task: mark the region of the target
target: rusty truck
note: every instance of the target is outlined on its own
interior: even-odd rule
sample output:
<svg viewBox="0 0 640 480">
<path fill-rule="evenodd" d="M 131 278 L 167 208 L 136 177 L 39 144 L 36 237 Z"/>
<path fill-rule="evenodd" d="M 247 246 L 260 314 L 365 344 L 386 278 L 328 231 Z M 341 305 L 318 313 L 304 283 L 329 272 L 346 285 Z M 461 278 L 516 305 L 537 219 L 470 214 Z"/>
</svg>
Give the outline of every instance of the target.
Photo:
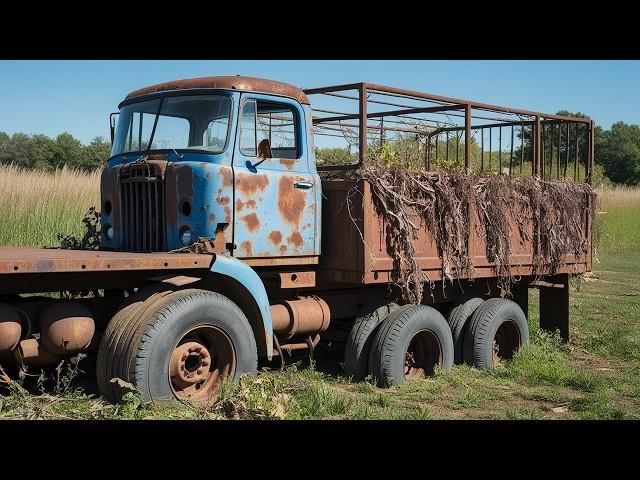
<svg viewBox="0 0 640 480">
<path fill-rule="evenodd" d="M 414 241 L 417 260 L 436 287 L 418 305 L 405 302 L 392 279 L 393 268 L 383 217 L 375 207 L 368 183 L 330 174 L 353 170 L 364 163 L 373 138 L 388 142 L 394 134 L 417 135 L 423 141 L 424 169 L 433 168 L 432 158 L 455 156 L 467 169 L 491 170 L 500 175 L 529 175 L 591 183 L 594 121 L 504 107 L 362 82 L 304 90 L 282 82 L 239 76 L 214 76 L 161 83 L 129 93 L 110 119 L 112 150 L 101 176 L 100 249 L 72 250 L 53 248 L 0 247 L 0 361 L 25 366 L 56 365 L 61 359 L 83 352 L 95 356 L 97 385 L 104 398 L 117 403 L 132 385 L 145 401 L 176 400 L 206 402 L 215 399 L 224 378 L 257 371 L 259 361 L 277 368 L 293 355 L 311 353 L 326 341 L 345 343 L 345 373 L 358 381 L 369 377 L 386 387 L 452 368 L 455 359 L 486 369 L 508 359 L 528 341 L 528 289 L 539 289 L 540 327 L 569 338 L 569 275 L 592 269 L 590 212 L 584 214 L 586 254 L 569 256 L 558 271 L 533 273 L 532 245 L 536 238 L 518 245 L 513 254 L 513 269 L 518 276 L 510 298 L 503 298 L 482 237 L 472 233 L 467 240 L 475 275 L 450 281 L 443 278 L 438 250 L 428 230 Z M 320 158 L 318 145 L 351 136 L 344 155 L 329 160 Z M 76 292 L 58 299 L 49 292 Z"/>
</svg>

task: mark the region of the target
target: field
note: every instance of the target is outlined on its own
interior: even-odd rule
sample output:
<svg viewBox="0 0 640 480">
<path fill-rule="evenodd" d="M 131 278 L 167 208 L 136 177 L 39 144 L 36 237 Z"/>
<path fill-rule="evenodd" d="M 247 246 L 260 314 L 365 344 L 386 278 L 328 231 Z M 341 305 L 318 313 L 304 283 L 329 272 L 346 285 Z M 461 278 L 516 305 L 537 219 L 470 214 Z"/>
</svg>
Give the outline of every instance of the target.
<svg viewBox="0 0 640 480">
<path fill-rule="evenodd" d="M 343 348 L 335 344 L 317 350 L 314 364 L 305 359 L 288 367 L 285 372 L 264 371 L 256 377 L 245 377 L 239 386 L 227 384 L 216 405 L 206 411 L 185 406 L 157 407 L 142 404 L 132 392 L 121 406 L 108 405 L 96 398 L 95 385 L 90 381 L 92 364 L 88 359 L 80 361 L 79 368 L 69 363 L 35 376 L 30 376 L 22 383 L 0 376 L 4 395 L 0 397 L 0 418 L 281 418 L 304 419 L 428 419 L 451 418 L 540 419 L 640 419 L 640 188 L 608 188 L 598 190 L 601 200 L 596 225 L 597 249 L 593 275 L 572 282 L 571 315 L 571 343 L 561 345 L 559 339 L 538 330 L 537 291 L 530 291 L 530 326 L 532 342 L 509 363 L 490 371 L 478 371 L 463 365 L 429 379 L 410 381 L 394 389 L 382 390 L 367 382 L 353 383 L 344 377 L 341 365 Z M 99 174 L 83 174 L 66 169 L 51 175 L 19 171 L 15 167 L 0 167 L 0 244 L 57 245 L 57 232 L 81 233 L 81 219 L 90 205 L 97 205 Z"/>
</svg>

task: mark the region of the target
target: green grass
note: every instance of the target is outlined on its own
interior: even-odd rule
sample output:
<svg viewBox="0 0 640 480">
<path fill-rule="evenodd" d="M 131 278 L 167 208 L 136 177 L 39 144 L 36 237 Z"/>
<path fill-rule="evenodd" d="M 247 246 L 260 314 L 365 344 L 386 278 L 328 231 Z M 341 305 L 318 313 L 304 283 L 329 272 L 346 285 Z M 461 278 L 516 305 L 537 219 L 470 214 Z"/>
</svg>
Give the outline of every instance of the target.
<svg viewBox="0 0 640 480">
<path fill-rule="evenodd" d="M 62 233 L 81 237 L 85 230 L 81 220 L 91 206 L 99 207 L 99 193 L 100 171 L 87 173 L 67 168 L 60 169 L 52 173 L 24 170 L 11 165 L 0 165 L 0 231 L 0 245 L 43 246 L 58 246 L 57 234 Z"/>
</svg>

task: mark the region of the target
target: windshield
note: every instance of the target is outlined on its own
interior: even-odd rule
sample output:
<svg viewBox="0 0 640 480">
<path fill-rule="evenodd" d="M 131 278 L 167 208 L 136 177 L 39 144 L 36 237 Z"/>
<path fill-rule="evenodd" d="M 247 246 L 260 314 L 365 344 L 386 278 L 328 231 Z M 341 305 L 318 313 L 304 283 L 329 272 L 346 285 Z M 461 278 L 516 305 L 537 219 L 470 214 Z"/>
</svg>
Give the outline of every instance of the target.
<svg viewBox="0 0 640 480">
<path fill-rule="evenodd" d="M 230 97 L 221 95 L 182 95 L 160 98 L 129 104 L 121 108 L 115 133 L 111 156 L 123 153 L 146 151 L 151 144 L 150 150 L 170 149 L 181 150 L 205 150 L 215 154 L 224 151 L 227 142 L 230 119 L 231 103 Z"/>
</svg>

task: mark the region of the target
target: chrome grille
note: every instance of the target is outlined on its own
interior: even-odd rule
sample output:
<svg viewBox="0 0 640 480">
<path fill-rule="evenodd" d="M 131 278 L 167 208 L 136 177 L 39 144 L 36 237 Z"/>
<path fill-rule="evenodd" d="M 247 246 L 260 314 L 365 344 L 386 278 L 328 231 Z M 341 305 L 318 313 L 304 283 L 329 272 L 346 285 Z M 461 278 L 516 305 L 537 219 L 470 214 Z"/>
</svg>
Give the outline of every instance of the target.
<svg viewBox="0 0 640 480">
<path fill-rule="evenodd" d="M 165 190 L 162 175 L 156 175 L 152 165 L 142 162 L 123 166 L 120 175 L 120 190 L 122 203 L 123 249 L 131 251 L 161 251 L 165 249 L 165 241 L 164 236 L 166 220 L 165 215 Z"/>
</svg>

